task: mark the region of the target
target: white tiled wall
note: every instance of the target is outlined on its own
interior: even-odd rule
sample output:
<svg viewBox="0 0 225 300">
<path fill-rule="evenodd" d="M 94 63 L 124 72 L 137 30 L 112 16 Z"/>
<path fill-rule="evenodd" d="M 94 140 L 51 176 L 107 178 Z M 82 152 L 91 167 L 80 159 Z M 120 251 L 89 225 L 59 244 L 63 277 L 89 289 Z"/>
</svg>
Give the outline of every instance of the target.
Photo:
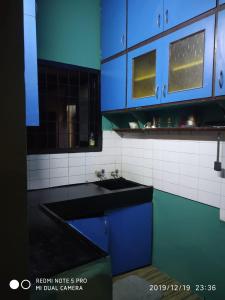
<svg viewBox="0 0 225 300">
<path fill-rule="evenodd" d="M 175 140 L 143 138 L 122 138 L 114 132 L 103 131 L 103 152 L 97 152 L 66 154 L 34 155 L 28 156 L 28 189 L 36 189 L 71 184 L 96 181 L 95 170 L 105 169 L 107 178 L 110 178 L 110 172 L 118 168 L 123 177 L 147 185 L 152 185 L 157 189 L 174 194 L 216 207 L 221 208 L 220 213 L 221 220 L 225 220 L 225 178 L 222 178 L 220 173 L 213 170 L 213 167 L 216 156 L 217 145 L 215 141 L 179 140 Z M 225 168 L 225 143 L 223 143 L 221 157 L 223 164 Z"/>
<path fill-rule="evenodd" d="M 215 172 L 213 169 L 216 156 L 217 145 L 215 141 L 202 141 L 153 139 L 130 138 L 122 138 L 122 175 L 128 179 L 137 181 L 144 184 L 152 184 L 157 189 L 174 194 L 216 207 L 221 208 L 220 218 L 225 220 L 225 178 L 222 178 L 220 172 Z M 225 168 L 225 150 L 221 157 L 223 164 Z"/>
<path fill-rule="evenodd" d="M 107 178 L 110 178 L 110 173 L 118 168 L 121 174 L 121 145 L 122 147 L 121 138 L 116 133 L 108 131 L 104 131 L 103 136 L 103 152 L 76 153 L 68 154 L 69 153 L 61 154 L 33 155 L 29 155 L 27 158 L 28 162 L 28 189 L 37 189 L 62 185 L 82 183 L 88 181 L 96 181 L 97 179 L 95 174 L 95 170 L 105 169 Z"/>
</svg>

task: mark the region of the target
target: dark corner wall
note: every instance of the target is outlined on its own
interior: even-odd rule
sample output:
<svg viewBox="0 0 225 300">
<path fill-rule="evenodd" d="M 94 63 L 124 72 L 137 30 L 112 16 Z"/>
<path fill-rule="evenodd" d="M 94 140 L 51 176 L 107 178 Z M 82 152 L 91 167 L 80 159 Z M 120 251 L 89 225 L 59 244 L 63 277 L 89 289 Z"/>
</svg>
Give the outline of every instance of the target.
<svg viewBox="0 0 225 300">
<path fill-rule="evenodd" d="M 204 295 L 206 300 L 220 300 L 224 299 L 225 283 L 224 279 L 225 269 L 225 222 L 219 221 L 219 209 L 167 193 L 155 190 L 154 195 L 154 234 L 153 265 L 157 267 L 182 283 L 190 284 L 193 289 L 197 285 L 216 285 L 216 291 L 206 291 L 199 294 Z"/>
<path fill-rule="evenodd" d="M 37 34 L 38 58 L 71 64 L 97 69 L 100 69 L 100 0 L 37 0 Z"/>
<path fill-rule="evenodd" d="M 1 80 L 1 108 L 0 112 L 1 152 L 1 214 L 1 251 L 0 264 L 1 268 L 0 275 L 1 298 L 8 299 L 28 299 L 28 295 L 20 288 L 13 290 L 9 288 L 9 283 L 13 278 L 20 282 L 27 277 L 27 262 L 28 258 L 27 243 L 28 232 L 26 206 L 27 208 L 26 191 L 26 138 L 25 115 L 24 68 L 23 27 L 23 1 L 8 0 L 6 1 L 0 1 L 0 28 L 2 42 L 1 45 L 1 70 L 0 74 Z"/>
</svg>

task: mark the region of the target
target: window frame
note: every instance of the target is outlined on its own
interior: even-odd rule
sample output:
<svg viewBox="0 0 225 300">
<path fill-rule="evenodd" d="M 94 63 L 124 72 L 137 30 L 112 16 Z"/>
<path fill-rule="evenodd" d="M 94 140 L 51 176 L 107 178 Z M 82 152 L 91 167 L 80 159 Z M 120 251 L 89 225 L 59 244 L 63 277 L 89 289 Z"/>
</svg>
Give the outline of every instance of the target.
<svg viewBox="0 0 225 300">
<path fill-rule="evenodd" d="M 29 146 L 27 146 L 27 154 L 29 155 L 36 154 L 34 155 L 41 154 L 47 154 L 70 153 L 75 153 L 94 152 L 98 152 L 102 151 L 102 121 L 100 107 L 100 70 L 85 67 L 58 62 L 40 59 L 38 59 L 38 71 L 40 67 L 52 68 L 51 67 L 59 69 L 62 68 L 62 73 L 64 69 L 65 70 L 72 70 L 82 72 L 87 72 L 89 80 L 91 74 L 97 75 L 97 83 L 95 98 L 95 118 L 94 122 L 95 126 L 95 133 L 94 131 L 95 138 L 95 146 L 78 146 L 71 148 L 67 147 L 63 148 L 59 148 L 59 146 L 53 148 L 47 147 L 42 149 L 39 147 L 33 147 L 29 149 Z M 29 135 L 32 135 L 32 130 L 38 130 L 39 125 L 34 127 L 29 125 L 27 128 L 27 140 Z M 91 100 L 90 93 L 91 85 L 88 81 L 88 104 L 90 104 L 90 98 Z M 39 82 L 39 106 L 40 118 L 41 116 L 41 107 L 40 103 L 41 99 L 40 86 Z M 89 105 L 88 109 L 89 113 L 89 117 L 88 121 L 90 125 L 90 105 Z M 90 136 L 91 131 L 89 126 L 88 131 Z M 78 85 L 80 94 L 80 81 Z M 41 118 L 40 120 L 40 125 L 43 125 Z M 78 113 L 79 118 L 81 113 Z M 78 99 L 81 97 L 78 95 Z M 32 137 L 35 137 L 34 133 Z M 80 135 L 80 133 L 77 134 Z"/>
</svg>

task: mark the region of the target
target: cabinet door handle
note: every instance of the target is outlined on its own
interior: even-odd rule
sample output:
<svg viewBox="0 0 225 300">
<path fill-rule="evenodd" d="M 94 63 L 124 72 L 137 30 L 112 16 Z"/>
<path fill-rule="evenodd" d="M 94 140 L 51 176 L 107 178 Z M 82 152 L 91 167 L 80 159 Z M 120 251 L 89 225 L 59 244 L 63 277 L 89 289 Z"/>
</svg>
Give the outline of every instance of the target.
<svg viewBox="0 0 225 300">
<path fill-rule="evenodd" d="M 223 77 L 223 72 L 221 69 L 219 79 L 219 87 L 222 88 L 223 86 L 223 80 L 224 82 Z"/>
<path fill-rule="evenodd" d="M 160 29 L 161 26 L 161 15 L 159 13 L 157 19 L 157 24 Z"/>
<path fill-rule="evenodd" d="M 163 85 L 162 93 L 164 98 L 166 97 L 166 84 Z"/>
<path fill-rule="evenodd" d="M 165 21 L 167 25 L 168 23 L 168 16 L 169 18 L 168 13 L 168 8 L 165 12 Z"/>
<path fill-rule="evenodd" d="M 159 86 L 157 86 L 155 90 L 156 99 L 158 99 L 159 95 Z"/>
<path fill-rule="evenodd" d="M 125 43 L 125 35 L 123 34 L 121 38 L 121 43 L 123 47 Z"/>
<path fill-rule="evenodd" d="M 104 229 L 106 235 L 107 233 L 108 235 L 108 224 L 107 219 L 108 218 L 104 217 L 104 225 L 105 231 Z"/>
</svg>

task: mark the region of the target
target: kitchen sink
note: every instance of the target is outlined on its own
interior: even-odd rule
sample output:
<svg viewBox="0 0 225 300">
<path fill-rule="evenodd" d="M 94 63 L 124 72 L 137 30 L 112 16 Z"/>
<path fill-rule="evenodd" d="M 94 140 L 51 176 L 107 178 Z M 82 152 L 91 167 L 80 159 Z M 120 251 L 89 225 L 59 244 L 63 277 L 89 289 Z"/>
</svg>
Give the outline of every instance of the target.
<svg viewBox="0 0 225 300">
<path fill-rule="evenodd" d="M 95 182 L 95 184 L 101 187 L 105 188 L 109 190 L 117 190 L 122 189 L 131 188 L 139 186 L 141 186 L 140 184 L 127 180 L 121 177 L 120 178 L 114 179 L 103 180 L 101 181 Z"/>
</svg>

